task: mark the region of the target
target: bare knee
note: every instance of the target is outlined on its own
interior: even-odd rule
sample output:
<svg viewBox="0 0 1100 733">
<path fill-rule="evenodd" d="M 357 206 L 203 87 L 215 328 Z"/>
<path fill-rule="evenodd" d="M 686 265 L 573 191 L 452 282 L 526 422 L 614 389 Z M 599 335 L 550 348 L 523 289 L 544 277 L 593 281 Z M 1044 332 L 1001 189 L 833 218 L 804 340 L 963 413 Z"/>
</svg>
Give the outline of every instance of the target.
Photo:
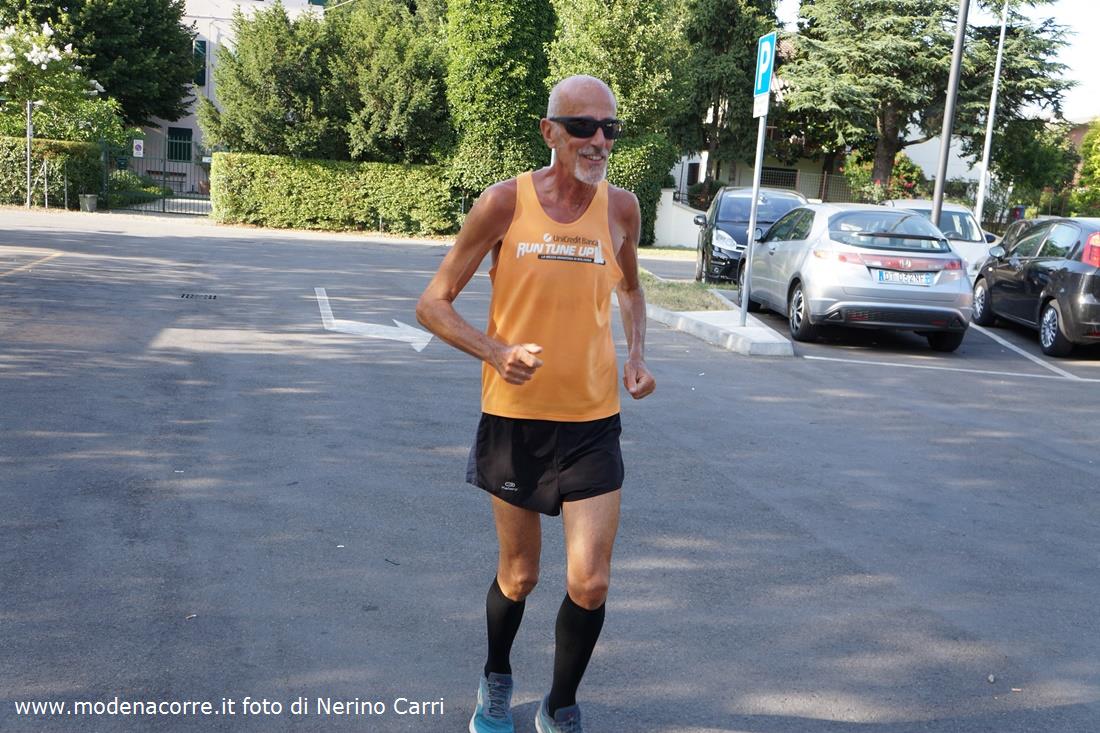
<svg viewBox="0 0 1100 733">
<path fill-rule="evenodd" d="M 525 565 L 504 566 L 503 562 L 498 571 L 497 580 L 503 594 L 513 601 L 523 600 L 533 591 L 538 581 L 538 568 Z"/>
<path fill-rule="evenodd" d="M 588 610 L 595 610 L 604 604 L 608 593 L 609 585 L 609 575 L 604 572 L 598 572 L 584 574 L 576 578 L 570 578 L 567 584 L 567 590 L 570 597 L 576 604 Z"/>
</svg>

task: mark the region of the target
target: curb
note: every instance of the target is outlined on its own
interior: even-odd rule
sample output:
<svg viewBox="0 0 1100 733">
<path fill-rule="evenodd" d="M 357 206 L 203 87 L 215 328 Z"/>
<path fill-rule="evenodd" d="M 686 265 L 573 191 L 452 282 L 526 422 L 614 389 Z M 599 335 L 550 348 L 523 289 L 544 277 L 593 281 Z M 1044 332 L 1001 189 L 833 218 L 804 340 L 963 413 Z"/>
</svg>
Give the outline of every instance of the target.
<svg viewBox="0 0 1100 733">
<path fill-rule="evenodd" d="M 698 317 L 702 312 L 675 312 L 653 305 L 647 304 L 647 316 L 676 330 L 687 333 L 715 346 L 744 355 L 757 356 L 794 357 L 794 352 L 792 343 L 768 327 L 760 325 L 731 326 L 709 323 Z M 754 320 L 750 317 L 746 323 L 752 324 Z"/>
</svg>

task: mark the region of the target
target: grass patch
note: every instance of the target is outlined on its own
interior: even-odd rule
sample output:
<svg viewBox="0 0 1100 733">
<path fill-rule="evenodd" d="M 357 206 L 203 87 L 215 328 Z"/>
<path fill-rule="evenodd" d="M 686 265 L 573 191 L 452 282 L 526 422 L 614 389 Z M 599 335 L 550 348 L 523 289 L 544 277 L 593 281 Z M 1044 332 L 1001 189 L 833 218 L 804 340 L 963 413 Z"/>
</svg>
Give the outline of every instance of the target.
<svg viewBox="0 0 1100 733">
<path fill-rule="evenodd" d="M 729 310 L 727 306 L 708 290 L 714 286 L 696 282 L 677 282 L 661 281 L 647 271 L 641 269 L 640 277 L 647 302 L 674 311 Z"/>
</svg>

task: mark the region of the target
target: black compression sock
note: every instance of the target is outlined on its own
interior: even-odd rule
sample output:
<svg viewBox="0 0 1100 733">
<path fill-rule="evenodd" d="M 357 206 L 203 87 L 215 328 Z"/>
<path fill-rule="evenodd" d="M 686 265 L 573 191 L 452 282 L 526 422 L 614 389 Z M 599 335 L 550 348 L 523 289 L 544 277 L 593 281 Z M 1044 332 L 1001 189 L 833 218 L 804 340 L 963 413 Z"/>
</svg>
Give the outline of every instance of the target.
<svg viewBox="0 0 1100 733">
<path fill-rule="evenodd" d="M 605 604 L 594 610 L 588 610 L 576 604 L 567 594 L 561 605 L 556 622 L 556 642 L 553 681 L 547 704 L 551 717 L 558 709 L 576 704 L 576 693 L 601 631 L 605 615 Z"/>
<path fill-rule="evenodd" d="M 488 656 L 484 671 L 486 678 L 490 673 L 511 674 L 510 651 L 521 622 L 525 606 L 525 600 L 513 601 L 503 594 L 495 577 L 486 597 L 486 610 L 488 638 Z"/>
</svg>

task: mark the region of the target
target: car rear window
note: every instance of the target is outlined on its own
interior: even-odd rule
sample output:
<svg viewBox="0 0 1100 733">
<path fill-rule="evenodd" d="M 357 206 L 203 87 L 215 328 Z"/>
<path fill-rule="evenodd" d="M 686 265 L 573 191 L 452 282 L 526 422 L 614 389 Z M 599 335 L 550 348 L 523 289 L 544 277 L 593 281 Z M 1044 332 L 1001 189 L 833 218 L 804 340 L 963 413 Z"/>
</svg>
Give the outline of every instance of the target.
<svg viewBox="0 0 1100 733">
<path fill-rule="evenodd" d="M 930 221 L 913 212 L 907 211 L 867 210 L 846 212 L 834 215 L 829 221 L 830 239 L 853 246 L 872 249 L 892 249 L 908 251 L 943 252 L 951 251 L 948 242 L 936 228 L 931 225 Z"/>
<path fill-rule="evenodd" d="M 940 229 L 948 238 L 963 241 L 985 241 L 984 236 L 974 217 L 969 212 L 961 211 L 946 211 L 941 211 L 940 222 Z M 931 220 L 931 209 L 911 209 L 926 219 Z"/>
<path fill-rule="evenodd" d="M 804 203 L 798 196 L 770 193 L 760 193 L 758 201 L 757 222 L 774 222 L 792 209 Z M 751 194 L 738 193 L 724 195 L 721 200 L 717 220 L 724 221 L 746 222 L 750 219 Z"/>
</svg>

